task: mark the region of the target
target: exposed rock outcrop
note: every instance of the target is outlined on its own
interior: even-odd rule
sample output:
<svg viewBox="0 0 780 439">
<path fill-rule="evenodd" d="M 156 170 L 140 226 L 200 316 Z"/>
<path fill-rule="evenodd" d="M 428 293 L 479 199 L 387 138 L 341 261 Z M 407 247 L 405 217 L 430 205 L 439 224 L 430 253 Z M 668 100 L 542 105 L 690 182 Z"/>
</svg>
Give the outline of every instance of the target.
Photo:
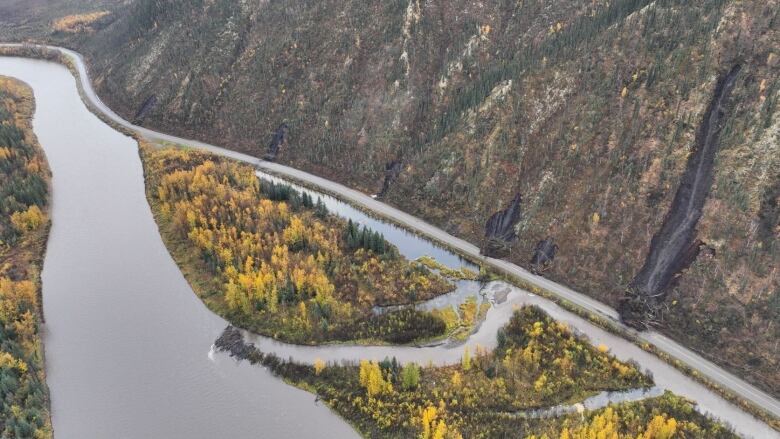
<svg viewBox="0 0 780 439">
<path fill-rule="evenodd" d="M 696 136 L 695 151 L 691 155 L 670 208 L 659 230 L 652 239 L 648 256 L 643 266 L 629 285 L 626 293 L 619 307 L 621 317 L 627 324 L 642 329 L 657 323 L 662 310 L 665 296 L 674 281 L 695 259 L 703 243 L 695 238 L 697 225 L 712 184 L 715 164 L 714 160 L 719 147 L 721 131 L 728 114 L 726 105 L 740 69 L 740 65 L 735 65 L 728 73 L 719 79 L 712 100 L 708 106 Z"/>
<path fill-rule="evenodd" d="M 517 240 L 515 226 L 520 220 L 522 216 L 521 208 L 522 196 L 519 192 L 509 204 L 506 208 L 493 214 L 487 221 L 486 226 L 485 239 L 481 251 L 485 256 L 499 257 L 507 255 L 511 249 L 511 244 Z"/>
</svg>

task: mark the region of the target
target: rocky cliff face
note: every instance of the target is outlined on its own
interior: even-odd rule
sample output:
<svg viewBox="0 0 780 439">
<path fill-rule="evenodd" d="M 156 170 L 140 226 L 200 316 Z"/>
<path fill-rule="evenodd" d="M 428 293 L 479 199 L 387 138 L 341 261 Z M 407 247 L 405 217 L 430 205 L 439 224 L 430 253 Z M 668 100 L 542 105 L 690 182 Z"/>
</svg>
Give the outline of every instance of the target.
<svg viewBox="0 0 780 439">
<path fill-rule="evenodd" d="M 381 192 L 385 200 L 474 242 L 482 242 L 487 220 L 518 193 L 524 193 L 523 208 L 509 258 L 528 267 L 538 241 L 552 235 L 560 247 L 545 275 L 615 305 L 651 251 L 651 241 L 669 212 L 721 73 L 739 62 L 743 69 L 733 84 L 731 112 L 721 132 L 710 192 L 702 207 L 695 235 L 714 250 L 714 256 L 697 258 L 668 294 L 663 330 L 775 392 L 779 392 L 780 287 L 777 202 L 780 161 L 780 50 L 779 1 L 677 0 L 553 1 L 445 0 L 280 0 L 135 0 L 116 5 L 108 24 L 89 33 L 68 36 L 41 30 L 39 38 L 70 44 L 88 55 L 102 99 L 130 118 L 152 93 L 159 100 L 144 125 L 221 144 L 257 155 L 264 151 L 280 124 L 286 121 L 293 136 L 275 159 L 374 193 Z"/>
</svg>

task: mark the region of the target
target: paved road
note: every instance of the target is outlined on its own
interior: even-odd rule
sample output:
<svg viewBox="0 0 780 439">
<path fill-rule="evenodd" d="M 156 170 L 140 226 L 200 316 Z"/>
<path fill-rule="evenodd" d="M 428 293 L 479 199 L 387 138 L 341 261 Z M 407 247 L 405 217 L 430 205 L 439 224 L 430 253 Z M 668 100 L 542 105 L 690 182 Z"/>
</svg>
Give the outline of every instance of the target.
<svg viewBox="0 0 780 439">
<path fill-rule="evenodd" d="M 200 148 L 254 165 L 265 171 L 308 183 L 348 201 L 389 219 L 436 241 L 442 242 L 471 258 L 476 259 L 496 270 L 523 280 L 546 290 L 586 310 L 600 315 L 634 334 L 639 338 L 682 362 L 737 395 L 763 408 L 775 417 L 780 418 L 780 401 L 665 336 L 653 331 L 637 332 L 619 322 L 616 310 L 590 297 L 547 279 L 533 274 L 519 266 L 503 260 L 485 257 L 479 254 L 479 248 L 471 243 L 451 235 L 435 226 L 375 199 L 368 195 L 327 179 L 293 168 L 272 162 L 262 161 L 255 157 L 202 142 L 169 135 L 133 125 L 118 115 L 104 104 L 94 91 L 81 55 L 68 49 L 49 47 L 61 51 L 74 59 L 80 74 L 81 88 L 91 104 L 115 122 L 153 142 L 163 142 Z"/>
</svg>

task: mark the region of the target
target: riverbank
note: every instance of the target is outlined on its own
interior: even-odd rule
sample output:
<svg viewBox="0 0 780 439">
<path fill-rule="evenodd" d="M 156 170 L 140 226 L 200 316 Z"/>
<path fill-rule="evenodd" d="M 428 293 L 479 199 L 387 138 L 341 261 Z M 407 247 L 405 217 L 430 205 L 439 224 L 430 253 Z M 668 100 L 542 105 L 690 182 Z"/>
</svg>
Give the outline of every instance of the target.
<svg viewBox="0 0 780 439">
<path fill-rule="evenodd" d="M 35 103 L 32 91 L 27 85 L 15 79 L 0 76 L 0 345 L 0 379 L 3 401 L 0 405 L 0 432 L 4 438 L 17 438 L 34 437 L 43 439 L 52 437 L 49 394 L 44 365 L 45 359 L 41 334 L 43 322 L 41 273 L 50 227 L 48 198 L 51 176 L 45 156 L 32 129 L 32 120 L 35 109 Z"/>
<path fill-rule="evenodd" d="M 146 136 L 151 136 L 152 139 L 172 141 L 176 141 L 178 143 L 191 143 L 196 146 L 203 147 L 213 150 L 217 150 L 218 149 L 207 145 L 204 145 L 198 142 L 190 142 L 183 139 L 175 139 L 171 140 L 170 136 L 161 135 L 157 133 L 151 133 L 141 128 L 135 128 L 140 133 Z M 233 157 L 245 160 L 251 160 L 251 158 L 246 158 L 239 154 L 222 151 L 221 152 Z M 489 260 L 487 262 L 501 268 L 503 261 Z M 414 222 L 410 222 L 405 226 L 415 228 Z M 559 298 L 560 291 L 551 290 L 555 292 L 555 296 Z M 584 303 L 579 300 L 574 300 L 581 307 Z M 284 174 L 289 178 L 291 170 L 283 170 L 288 173 Z M 344 194 L 349 192 L 340 191 L 338 195 L 344 197 Z M 279 168 L 273 164 L 265 164 L 276 169 Z M 345 198 L 355 201 L 352 197 L 353 194 L 349 193 L 351 195 Z M 105 115 L 110 113 L 101 113 L 106 110 L 101 110 L 98 112 Z M 381 215 L 384 212 L 381 210 L 377 212 Z M 607 309 L 605 314 L 609 315 L 609 310 Z M 464 250 L 470 250 L 467 245 Z M 536 281 L 544 281 L 539 279 L 533 279 Z M 429 236 L 436 236 L 436 234 L 434 233 Z M 584 302 L 585 307 L 589 305 Z M 84 84 L 79 83 L 81 87 Z M 551 283 L 548 280 L 547 283 Z M 87 101 L 90 102 L 89 98 Z M 448 239 L 443 240 L 447 241 Z"/>
</svg>

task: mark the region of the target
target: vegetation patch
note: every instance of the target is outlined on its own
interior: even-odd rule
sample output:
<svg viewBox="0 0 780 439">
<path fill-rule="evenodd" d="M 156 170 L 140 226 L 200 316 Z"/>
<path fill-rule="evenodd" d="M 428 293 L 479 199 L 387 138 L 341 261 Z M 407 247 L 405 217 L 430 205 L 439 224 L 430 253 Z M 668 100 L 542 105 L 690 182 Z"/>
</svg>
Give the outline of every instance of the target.
<svg viewBox="0 0 780 439">
<path fill-rule="evenodd" d="M 210 307 L 237 325 L 287 342 L 302 343 L 366 340 L 401 343 L 441 336 L 445 330 L 444 322 L 431 314 L 411 309 L 379 314 L 372 312 L 375 306 L 400 305 L 428 299 L 452 290 L 454 286 L 423 266 L 406 260 L 381 234 L 329 214 L 323 203 L 286 185 L 257 180 L 252 167 L 205 153 L 188 150 L 141 148 L 146 169 L 148 196 L 166 242 L 196 290 Z"/>
<path fill-rule="evenodd" d="M 40 273 L 50 223 L 47 214 L 49 171 L 43 154 L 32 132 L 31 121 L 34 105 L 32 91 L 21 82 L 0 76 L 0 436 L 4 438 L 50 438 L 52 434 L 49 410 L 49 397 L 45 381 L 44 356 L 39 329 L 43 319 L 40 298 Z"/>
<path fill-rule="evenodd" d="M 244 343 L 236 331 L 227 330 L 216 345 L 239 358 L 264 365 L 293 384 L 312 392 L 355 426 L 367 438 L 458 438 L 465 437 L 606 438 L 735 437 L 727 429 L 698 414 L 690 402 L 668 393 L 661 397 L 610 407 L 585 414 L 564 415 L 559 417 L 530 416 L 531 410 L 576 402 L 602 390 L 622 390 L 652 386 L 652 379 L 640 373 L 636 365 L 622 362 L 577 337 L 564 325 L 556 322 L 536 307 L 520 308 L 498 335 L 499 345 L 493 352 L 465 350 L 459 365 L 434 367 L 409 363 L 401 366 L 395 359 L 365 360 L 357 364 L 335 364 L 317 361 L 311 366 L 283 361 Z"/>
<path fill-rule="evenodd" d="M 78 14 L 65 16 L 56 20 L 52 23 L 52 27 L 56 32 L 75 33 L 90 32 L 94 31 L 94 25 L 102 19 L 111 14 L 107 11 L 96 11 L 88 13 Z"/>
<path fill-rule="evenodd" d="M 458 270 L 450 268 L 431 257 L 426 255 L 418 258 L 416 261 L 432 270 L 436 270 L 443 276 L 451 279 L 464 280 L 480 280 L 481 274 L 473 271 L 465 267 L 461 267 Z"/>
<path fill-rule="evenodd" d="M 447 334 L 451 340 L 458 341 L 465 341 L 473 333 L 476 328 L 485 318 L 490 307 L 490 303 L 486 301 L 478 304 L 476 296 L 470 296 L 456 308 L 450 306 L 431 311 L 431 313 L 445 322 Z"/>
</svg>

